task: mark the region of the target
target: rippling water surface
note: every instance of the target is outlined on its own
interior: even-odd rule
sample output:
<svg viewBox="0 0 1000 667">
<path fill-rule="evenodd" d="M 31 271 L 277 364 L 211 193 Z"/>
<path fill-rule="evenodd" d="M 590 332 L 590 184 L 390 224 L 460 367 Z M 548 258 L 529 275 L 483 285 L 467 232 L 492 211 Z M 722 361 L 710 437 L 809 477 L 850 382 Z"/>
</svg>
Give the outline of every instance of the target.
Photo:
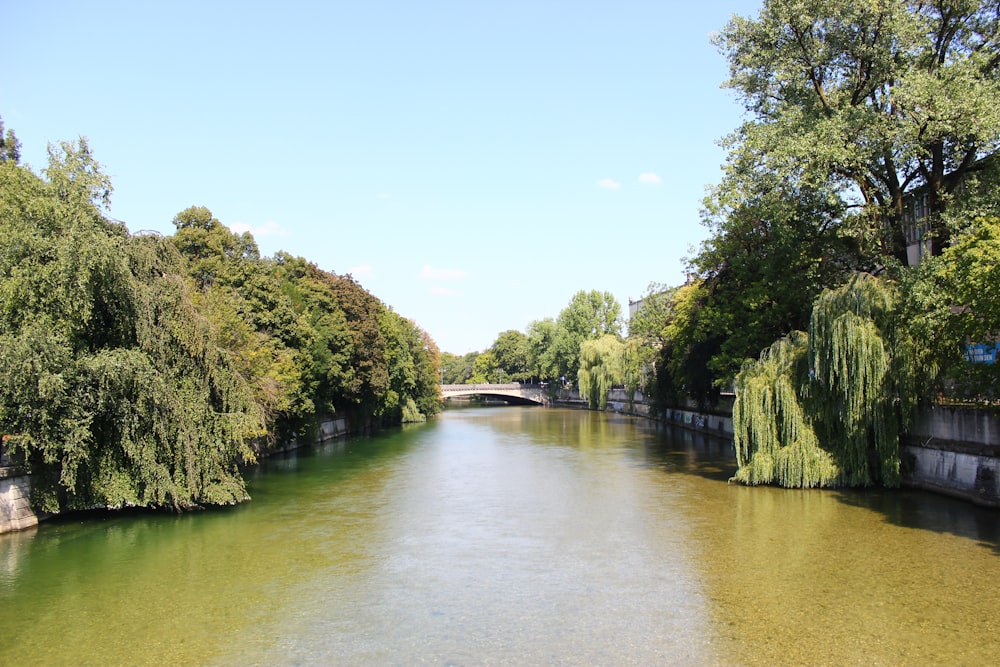
<svg viewBox="0 0 1000 667">
<path fill-rule="evenodd" d="M 239 507 L 180 516 L 134 514 L 47 522 L 34 531 L 0 537 L 0 664 L 430 665 L 993 664 L 1000 653 L 1000 513 L 918 492 L 802 492 L 728 485 L 733 463 L 730 442 L 662 428 L 640 419 L 570 410 L 505 407 L 449 410 L 431 423 L 266 462 L 251 475 L 252 502 Z"/>
</svg>

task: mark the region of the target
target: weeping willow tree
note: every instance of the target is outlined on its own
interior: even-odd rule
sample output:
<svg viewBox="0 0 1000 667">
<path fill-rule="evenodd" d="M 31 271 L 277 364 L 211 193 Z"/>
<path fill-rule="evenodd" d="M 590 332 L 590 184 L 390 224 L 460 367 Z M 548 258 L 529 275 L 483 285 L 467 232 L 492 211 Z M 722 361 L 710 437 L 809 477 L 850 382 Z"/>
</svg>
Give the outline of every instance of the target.
<svg viewBox="0 0 1000 667">
<path fill-rule="evenodd" d="M 829 486 L 837 480 L 839 469 L 831 454 L 820 446 L 812 421 L 803 403 L 801 389 L 809 381 L 809 351 L 806 333 L 797 331 L 777 341 L 762 353 L 758 361 L 746 363 L 736 379 L 736 399 L 733 411 L 733 418 L 738 469 L 734 480 L 753 485 L 777 482 L 783 486 L 802 487 Z"/>
<path fill-rule="evenodd" d="M 736 402 L 733 415 L 738 468 L 735 480 L 750 484 L 776 483 L 786 487 L 865 486 L 877 483 L 887 486 L 899 486 L 899 436 L 915 406 L 917 373 L 913 363 L 915 343 L 899 333 L 896 323 L 897 291 L 893 283 L 861 273 L 839 288 L 824 291 L 814 304 L 808 334 L 799 331 L 773 344 L 757 361 L 746 364 L 736 379 Z"/>
<path fill-rule="evenodd" d="M 180 508 L 237 502 L 246 498 L 246 488 L 238 467 L 254 458 L 251 441 L 263 433 L 263 411 L 215 328 L 194 303 L 177 248 L 162 238 L 129 236 L 123 225 L 105 219 L 95 204 L 106 196 L 105 180 L 83 145 L 52 156 L 46 182 L 17 165 L 0 164 L 0 427 L 8 451 L 32 472 L 33 505 L 47 512 L 94 507 L 150 506 Z"/>
<path fill-rule="evenodd" d="M 612 334 L 607 334 L 597 339 L 587 340 L 580 344 L 580 363 L 578 375 L 581 396 L 588 400 L 589 408 L 602 410 L 606 409 L 608 392 L 614 385 L 623 382 L 625 359 L 625 346 L 619 338 Z"/>
</svg>

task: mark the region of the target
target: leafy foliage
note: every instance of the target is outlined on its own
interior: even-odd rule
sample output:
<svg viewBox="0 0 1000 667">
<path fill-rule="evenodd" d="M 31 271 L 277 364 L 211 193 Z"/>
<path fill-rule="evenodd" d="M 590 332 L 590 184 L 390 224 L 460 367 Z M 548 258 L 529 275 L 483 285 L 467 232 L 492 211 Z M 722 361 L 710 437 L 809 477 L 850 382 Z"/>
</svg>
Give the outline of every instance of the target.
<svg viewBox="0 0 1000 667">
<path fill-rule="evenodd" d="M 612 386 L 623 382 L 625 374 L 625 345 L 616 335 L 606 334 L 597 339 L 586 340 L 581 344 L 580 355 L 579 381 L 581 397 L 586 398 L 591 409 L 605 410 L 607 403 L 607 395 Z"/>
<path fill-rule="evenodd" d="M 997 38 L 1000 17 L 992 3 L 902 0 L 857 3 L 851 0 L 767 0 L 757 19 L 734 17 L 717 37 L 717 44 L 731 64 L 728 85 L 739 93 L 752 117 L 727 141 L 735 161 L 753 161 L 771 172 L 788 175 L 805 184 L 821 184 L 835 189 L 845 202 L 862 206 L 865 214 L 857 220 L 873 226 L 881 254 L 905 262 L 905 243 L 900 225 L 906 193 L 920 186 L 931 196 L 932 229 L 942 248 L 948 235 L 940 217 L 947 200 L 979 158 L 996 150 L 1000 136 L 1000 111 L 995 102 L 1000 96 L 1000 42 Z"/>
<path fill-rule="evenodd" d="M 20 153 L 21 145 L 13 131 L 8 129 L 5 134 L 2 118 L 0 118 L 0 162 L 7 162 L 18 163 L 20 159 Z"/>
<path fill-rule="evenodd" d="M 183 508 L 205 503 L 233 503 L 247 495 L 236 464 L 255 458 L 248 442 L 263 432 L 263 419 L 247 384 L 220 349 L 215 332 L 197 310 L 183 276 L 181 258 L 170 245 L 155 237 L 129 237 L 122 226 L 105 221 L 95 204 L 105 202 L 107 188 L 93 186 L 103 182 L 84 145 L 66 155 L 53 152 L 46 183 L 11 162 L 0 165 L 0 223 L 0 353 L 5 371 L 0 380 L 0 423 L 8 434 L 7 445 L 37 473 L 36 503 L 46 511 L 80 507 L 141 505 Z"/>
<path fill-rule="evenodd" d="M 473 375 L 473 368 L 474 362 L 480 353 L 476 352 L 471 352 L 461 356 L 451 353 L 442 351 L 440 354 L 440 360 L 441 378 L 442 384 L 463 384 L 471 382 Z"/>
<path fill-rule="evenodd" d="M 130 235 L 124 225 L 106 219 L 101 211 L 110 205 L 111 183 L 94 159 L 86 140 L 52 146 L 45 181 L 17 164 L 17 144 L 9 132 L 0 166 L 0 367 L 0 425 L 5 447 L 34 473 L 35 505 L 48 512 L 77 508 L 139 506 L 181 508 L 239 502 L 247 497 L 239 466 L 251 462 L 268 442 L 306 434 L 328 412 L 346 412 L 354 429 L 421 419 L 440 410 L 438 348 L 423 330 L 396 314 L 354 282 L 287 255 L 262 259 L 251 235 L 232 233 L 204 207 L 190 207 L 177 215 L 175 236 Z"/>
<path fill-rule="evenodd" d="M 914 365 L 916 343 L 895 327 L 898 287 L 886 280 L 860 274 L 838 289 L 825 290 L 814 306 L 808 335 L 798 332 L 773 344 L 756 362 L 748 362 L 737 378 L 733 419 L 738 463 L 737 480 L 752 484 L 771 483 L 794 487 L 837 486 L 900 485 L 899 436 L 912 414 L 920 375 Z"/>
<path fill-rule="evenodd" d="M 621 335 L 621 307 L 611 293 L 594 290 L 588 292 L 581 290 L 574 295 L 570 302 L 560 313 L 555 323 L 555 331 L 551 342 L 552 372 L 572 383 L 575 379 L 580 367 L 580 346 L 584 341 L 598 338 L 606 334 Z"/>
<path fill-rule="evenodd" d="M 508 330 L 499 334 L 490 350 L 495 358 L 497 367 L 502 372 L 504 380 L 511 381 L 526 381 L 530 378 L 529 366 L 528 335 L 515 330 Z"/>
<path fill-rule="evenodd" d="M 755 485 L 776 482 L 783 486 L 804 488 L 833 485 L 837 480 L 840 471 L 831 453 L 822 448 L 809 414 L 803 404 L 800 388 L 808 383 L 809 355 L 807 337 L 803 332 L 792 332 L 789 336 L 781 338 L 764 351 L 757 362 L 748 362 L 737 377 L 733 419 L 738 469 L 734 479 L 747 484 Z"/>
<path fill-rule="evenodd" d="M 947 311 L 974 298 L 956 294 L 947 275 L 957 270 L 956 253 L 931 268 L 907 269 L 903 221 L 912 193 L 928 199 L 934 253 L 970 233 L 973 220 L 997 216 L 996 158 L 985 158 L 1000 146 L 1000 39 L 1000 16 L 992 4 L 981 2 L 920 2 L 901 0 L 861 3 L 844 0 L 767 0 L 756 18 L 733 17 L 715 41 L 730 63 L 728 86 L 738 93 L 749 113 L 746 122 L 724 142 L 729 151 L 723 180 L 706 199 L 702 216 L 713 234 L 690 261 L 692 280 L 675 297 L 658 342 L 655 393 L 661 406 L 692 398 L 709 406 L 746 363 L 777 339 L 807 327 L 816 297 L 859 272 L 893 275 L 905 296 L 893 309 L 906 340 L 941 340 L 940 350 L 915 349 L 926 375 L 938 368 L 957 369 L 964 336 L 976 336 L 970 324 L 958 325 L 962 313 L 990 312 L 986 303 L 954 315 Z"/>
</svg>

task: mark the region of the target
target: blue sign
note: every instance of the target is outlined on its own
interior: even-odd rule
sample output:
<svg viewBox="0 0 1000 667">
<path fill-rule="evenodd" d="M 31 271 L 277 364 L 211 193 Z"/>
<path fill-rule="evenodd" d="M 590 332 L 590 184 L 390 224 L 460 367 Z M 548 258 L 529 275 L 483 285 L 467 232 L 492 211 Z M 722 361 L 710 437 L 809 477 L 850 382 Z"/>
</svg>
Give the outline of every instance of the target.
<svg viewBox="0 0 1000 667">
<path fill-rule="evenodd" d="M 966 346 L 965 357 L 970 363 L 979 363 L 992 364 L 996 362 L 997 358 L 997 343 L 987 343 L 985 344 L 970 344 Z"/>
</svg>

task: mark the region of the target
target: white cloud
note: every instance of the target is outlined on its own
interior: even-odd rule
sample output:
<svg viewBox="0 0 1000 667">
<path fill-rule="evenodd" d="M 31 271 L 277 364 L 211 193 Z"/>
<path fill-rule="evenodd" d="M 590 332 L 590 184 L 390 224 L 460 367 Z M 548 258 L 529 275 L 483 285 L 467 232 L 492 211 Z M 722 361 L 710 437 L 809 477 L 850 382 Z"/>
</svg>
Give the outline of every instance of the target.
<svg viewBox="0 0 1000 667">
<path fill-rule="evenodd" d="M 433 287 L 428 290 L 430 294 L 436 295 L 449 296 L 457 296 L 462 294 L 460 291 L 449 288 L 443 287 Z"/>
<path fill-rule="evenodd" d="M 600 187 L 606 189 L 620 189 L 620 183 L 609 178 L 605 178 L 598 181 L 597 184 Z"/>
<path fill-rule="evenodd" d="M 425 264 L 419 276 L 424 279 L 443 280 L 455 280 L 464 279 L 470 275 L 467 271 L 460 269 L 438 269 Z"/>
<path fill-rule="evenodd" d="M 348 269 L 347 273 L 351 275 L 355 278 L 369 277 L 373 275 L 374 271 L 372 266 L 367 264 L 347 268 Z"/>
<path fill-rule="evenodd" d="M 388 200 L 392 198 L 392 194 L 383 192 L 381 193 L 376 194 L 376 197 L 381 200 Z"/>
<path fill-rule="evenodd" d="M 268 221 L 260 225 L 254 226 L 247 223 L 236 222 L 229 225 L 230 230 L 237 234 L 241 234 L 249 231 L 254 237 L 273 236 L 286 236 L 288 232 L 275 221 Z"/>
<path fill-rule="evenodd" d="M 661 184 L 661 178 L 656 174 L 651 172 L 641 173 L 638 180 L 642 183 L 649 184 Z"/>
</svg>

